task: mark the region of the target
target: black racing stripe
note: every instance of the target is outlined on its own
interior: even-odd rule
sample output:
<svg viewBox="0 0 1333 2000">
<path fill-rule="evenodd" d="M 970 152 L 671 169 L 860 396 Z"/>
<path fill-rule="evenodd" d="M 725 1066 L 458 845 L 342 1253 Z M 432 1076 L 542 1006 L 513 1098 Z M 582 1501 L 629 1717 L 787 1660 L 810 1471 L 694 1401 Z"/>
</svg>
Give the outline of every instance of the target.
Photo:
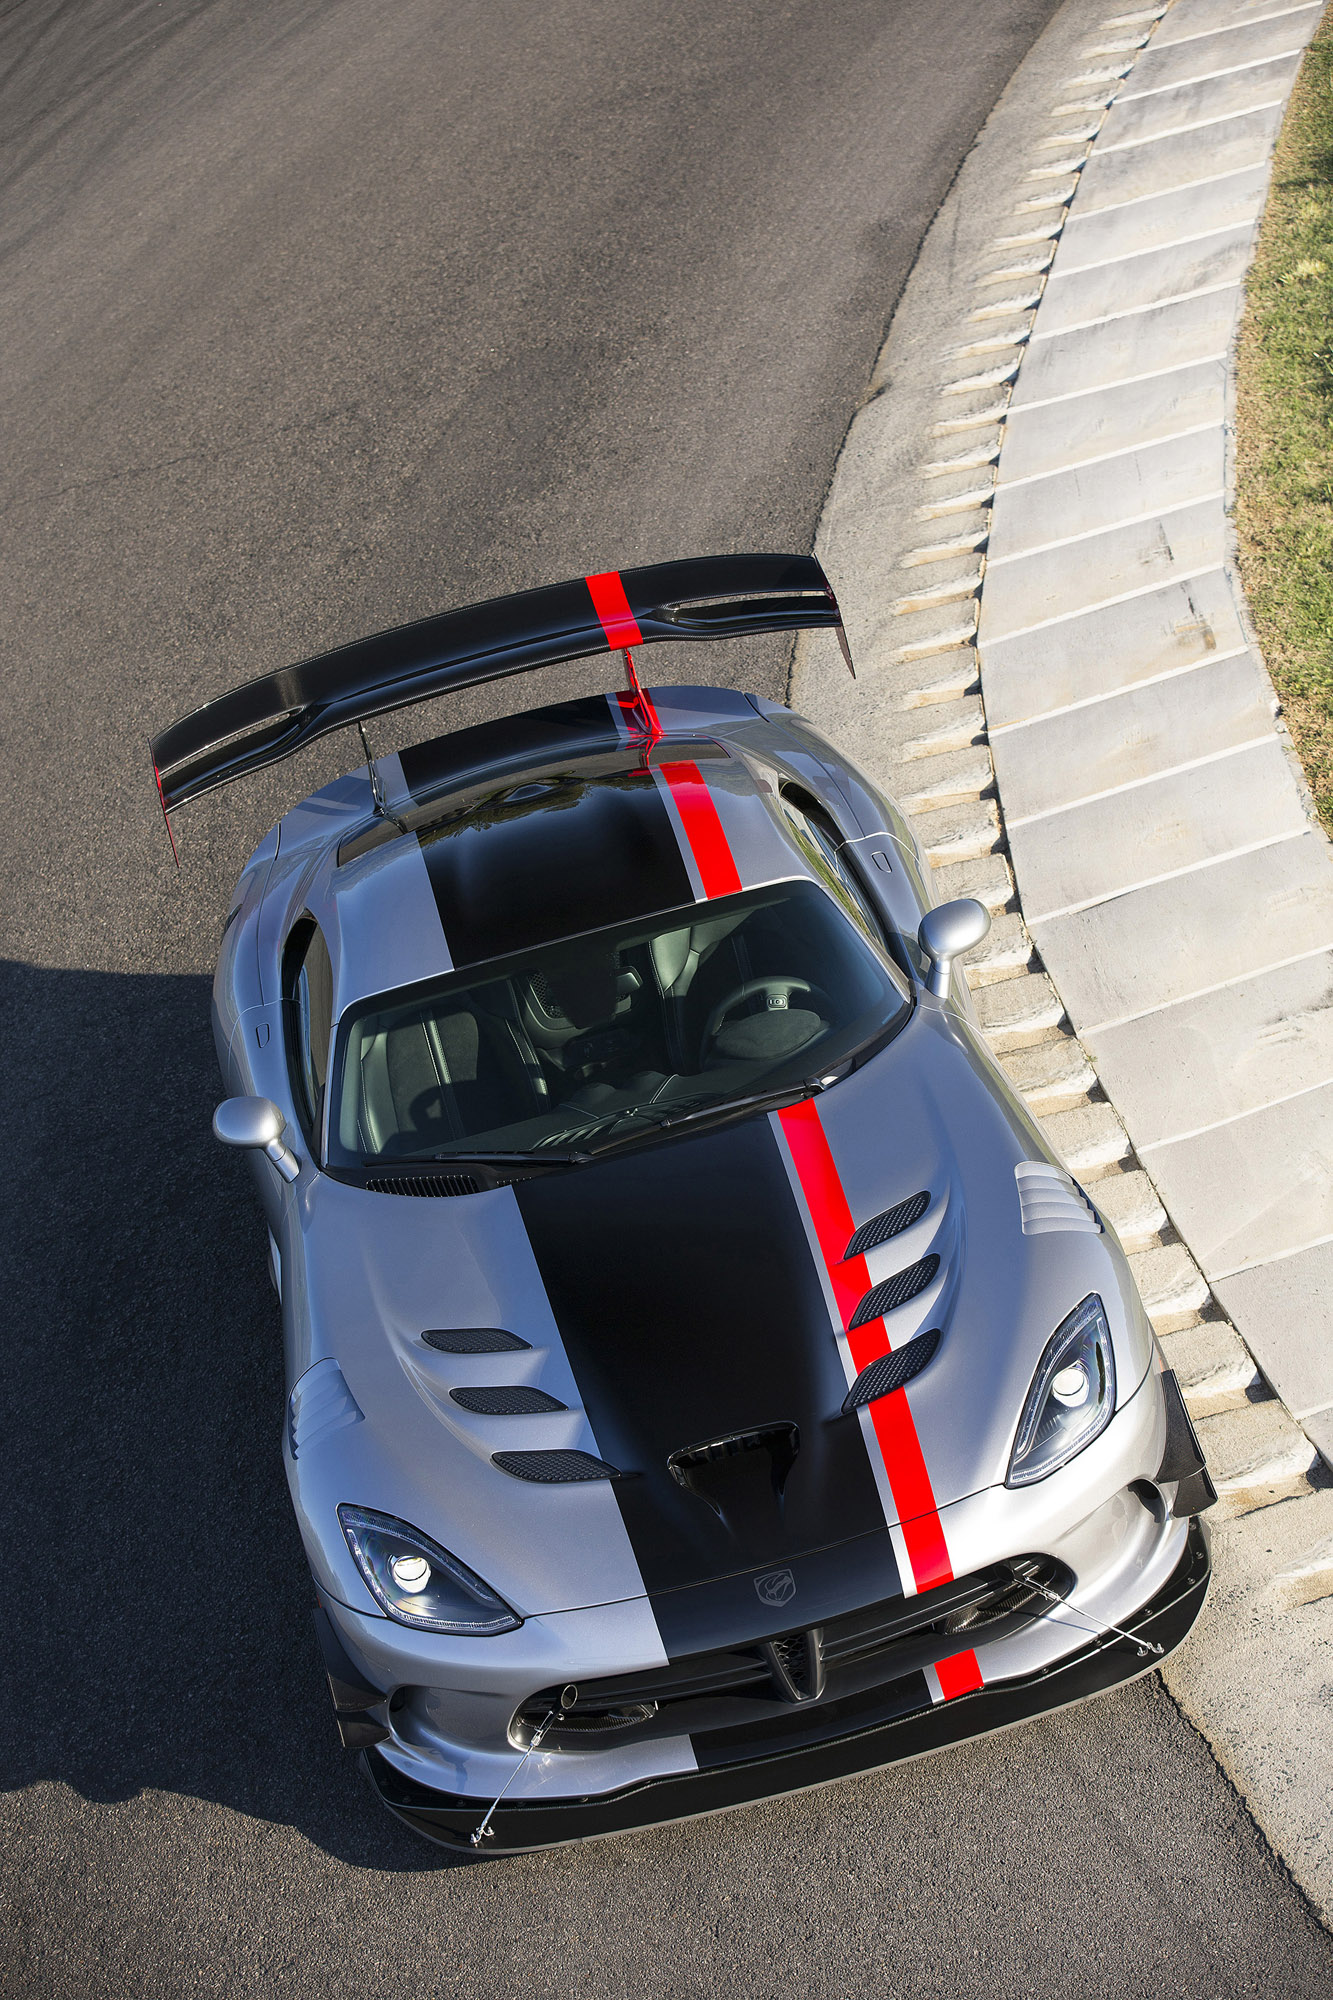
<svg viewBox="0 0 1333 2000">
<path fill-rule="evenodd" d="M 574 771 L 539 788 L 535 797 L 479 808 L 420 832 L 421 847 L 453 964 L 465 966 L 694 902 L 694 894 L 672 822 L 651 773 L 628 756 L 622 769 L 590 775 Z"/>
<path fill-rule="evenodd" d="M 408 790 L 416 801 L 524 764 L 538 764 L 573 753 L 615 747 L 620 738 L 607 696 L 596 695 L 482 723 L 400 751 L 400 763 Z"/>
<path fill-rule="evenodd" d="M 840 1414 L 847 1388 L 822 1287 L 768 1118 L 760 1117 L 707 1134 L 646 1147 L 593 1167 L 519 1182 L 514 1193 L 601 1454 L 624 1474 L 613 1488 L 669 1651 L 674 1655 L 797 1625 L 894 1594 L 901 1586 L 858 1418 Z M 720 1437 L 795 1423 L 801 1443 L 779 1496 L 774 1487 L 781 1458 L 762 1448 L 724 1456 L 687 1491 L 667 1465 L 674 1453 Z M 796 1594 L 756 1590 L 756 1578 L 788 1566 Z M 860 1546 L 840 1558 L 827 1552 L 856 1541 Z"/>
</svg>

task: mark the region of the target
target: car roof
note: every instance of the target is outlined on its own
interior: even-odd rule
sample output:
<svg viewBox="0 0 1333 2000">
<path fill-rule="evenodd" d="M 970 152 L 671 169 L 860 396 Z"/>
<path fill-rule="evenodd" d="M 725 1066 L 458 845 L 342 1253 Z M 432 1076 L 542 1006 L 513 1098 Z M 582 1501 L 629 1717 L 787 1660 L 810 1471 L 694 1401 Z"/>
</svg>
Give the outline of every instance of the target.
<svg viewBox="0 0 1333 2000">
<path fill-rule="evenodd" d="M 326 853 L 311 889 L 310 908 L 325 931 L 334 968 L 335 1015 L 368 996 L 661 911 L 699 908 L 722 894 L 803 875 L 817 879 L 777 806 L 779 773 L 762 758 L 763 720 L 746 698 L 726 690 L 651 690 L 659 734 L 649 739 L 611 696 L 561 704 L 452 734 L 401 753 L 398 791 L 389 785 L 392 820 L 360 817 Z"/>
</svg>

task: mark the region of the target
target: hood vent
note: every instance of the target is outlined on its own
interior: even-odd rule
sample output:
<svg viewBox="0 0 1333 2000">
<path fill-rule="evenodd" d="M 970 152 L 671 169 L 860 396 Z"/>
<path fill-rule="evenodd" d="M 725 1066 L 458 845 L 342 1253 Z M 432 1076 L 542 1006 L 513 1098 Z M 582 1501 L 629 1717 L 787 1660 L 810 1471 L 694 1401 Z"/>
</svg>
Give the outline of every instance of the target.
<svg viewBox="0 0 1333 2000">
<path fill-rule="evenodd" d="M 446 1328 L 423 1330 L 421 1338 L 424 1343 L 441 1352 L 460 1354 L 484 1354 L 528 1350 L 532 1344 L 513 1333 L 495 1328 Z"/>
<path fill-rule="evenodd" d="M 922 1191 L 902 1201 L 863 1224 L 857 1229 L 849 1241 L 843 1255 L 844 1263 L 875 1248 L 907 1229 L 925 1213 L 930 1203 L 929 1193 Z"/>
<path fill-rule="evenodd" d="M 857 1307 L 850 1324 L 852 1330 L 882 1316 L 916 1297 L 932 1282 L 940 1266 L 940 1256 L 931 1254 L 872 1288 Z"/>
<path fill-rule="evenodd" d="M 615 1479 L 621 1476 L 616 1468 L 590 1454 L 575 1450 L 548 1450 L 544 1451 L 511 1451 L 492 1454 L 492 1462 L 502 1470 L 517 1478 L 543 1484 L 556 1484 Z"/>
<path fill-rule="evenodd" d="M 1100 1234 L 1102 1226 L 1089 1200 L 1068 1174 L 1049 1163 L 1024 1161 L 1017 1164 L 1014 1169 L 1019 1193 L 1022 1232 L 1029 1235 L 1067 1231 Z"/>
<path fill-rule="evenodd" d="M 566 1411 L 567 1406 L 549 1394 L 537 1388 L 523 1385 L 500 1385 L 491 1387 L 472 1387 L 456 1388 L 451 1391 L 452 1400 L 466 1410 L 477 1414 L 507 1416 Z"/>
<path fill-rule="evenodd" d="M 934 1357 L 941 1337 L 939 1328 L 927 1331 L 871 1362 L 860 1374 L 849 1390 L 842 1406 L 844 1413 L 850 1413 L 896 1391 L 920 1373 Z"/>
<path fill-rule="evenodd" d="M 317 1363 L 302 1376 L 293 1389 L 289 1400 L 288 1427 L 290 1448 L 294 1459 L 336 1431 L 363 1422 L 363 1413 L 351 1393 L 336 1360 L 328 1358 Z"/>
<path fill-rule="evenodd" d="M 434 1174 L 369 1175 L 364 1183 L 368 1191 L 399 1196 L 444 1198 L 474 1194 L 481 1190 L 481 1182 L 473 1175 L 458 1173 Z"/>
</svg>

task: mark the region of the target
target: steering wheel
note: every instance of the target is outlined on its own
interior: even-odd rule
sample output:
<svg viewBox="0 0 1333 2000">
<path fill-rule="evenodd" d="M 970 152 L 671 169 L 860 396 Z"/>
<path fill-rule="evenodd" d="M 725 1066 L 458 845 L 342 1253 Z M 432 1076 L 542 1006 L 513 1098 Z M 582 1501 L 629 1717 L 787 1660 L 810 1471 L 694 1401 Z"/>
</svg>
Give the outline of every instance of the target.
<svg viewBox="0 0 1333 2000">
<path fill-rule="evenodd" d="M 834 1011 L 828 995 L 820 988 L 803 979 L 787 976 L 770 976 L 746 981 L 727 995 L 710 1013 L 701 1041 L 701 1061 L 706 1058 L 711 1045 L 727 1016 L 744 1001 L 760 994 L 780 1000 L 783 1007 L 789 1007 L 793 994 L 799 993 L 822 1005 L 829 1019 Z"/>
</svg>

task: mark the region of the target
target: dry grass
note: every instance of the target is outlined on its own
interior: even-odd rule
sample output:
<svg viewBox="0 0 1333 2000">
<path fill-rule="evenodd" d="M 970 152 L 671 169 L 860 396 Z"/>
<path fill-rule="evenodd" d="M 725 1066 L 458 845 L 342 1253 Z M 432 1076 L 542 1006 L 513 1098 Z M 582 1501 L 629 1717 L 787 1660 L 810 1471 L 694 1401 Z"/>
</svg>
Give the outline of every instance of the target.
<svg viewBox="0 0 1333 2000">
<path fill-rule="evenodd" d="M 1326 828 L 1333 832 L 1333 19 L 1330 15 L 1308 50 L 1279 139 L 1271 191 L 1247 288 L 1247 305 L 1240 336 L 1238 377 L 1237 520 L 1242 574 L 1265 658 Z"/>
</svg>

